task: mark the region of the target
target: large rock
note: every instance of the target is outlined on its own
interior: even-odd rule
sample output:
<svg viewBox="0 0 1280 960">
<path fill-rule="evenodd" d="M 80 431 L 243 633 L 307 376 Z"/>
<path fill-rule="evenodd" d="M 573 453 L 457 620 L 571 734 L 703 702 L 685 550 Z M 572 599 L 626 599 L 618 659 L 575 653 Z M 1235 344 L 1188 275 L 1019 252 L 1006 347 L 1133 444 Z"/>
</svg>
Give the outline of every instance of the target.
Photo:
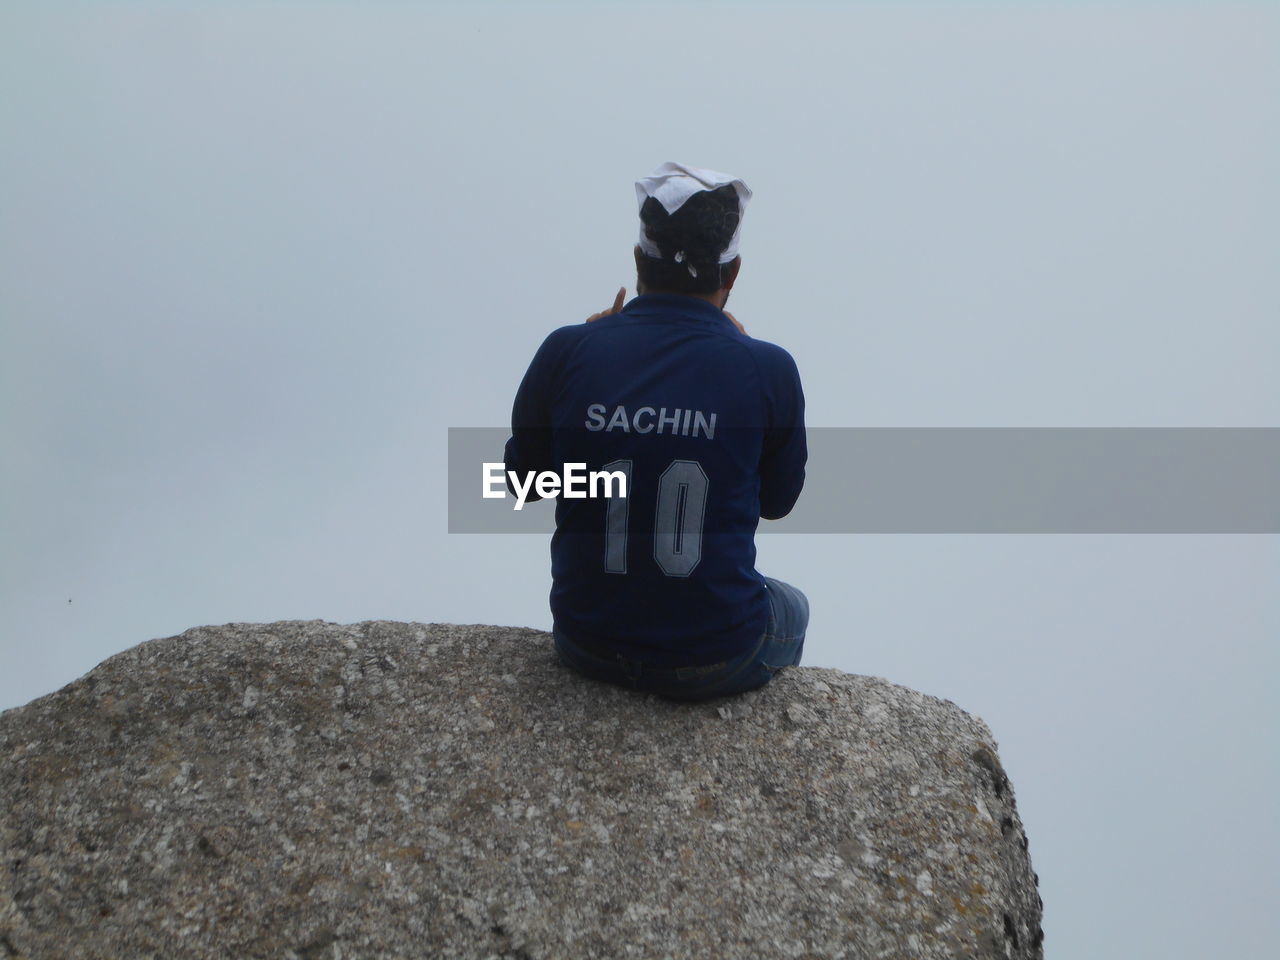
<svg viewBox="0 0 1280 960">
<path fill-rule="evenodd" d="M 1040 902 L 1012 792 L 987 727 L 954 705 L 881 680 L 817 668 L 786 669 L 764 690 L 690 706 L 588 681 L 557 664 L 548 635 L 529 629 L 389 623 L 290 622 L 201 628 L 126 650 L 56 693 L 0 715 L 0 957 L 43 958 L 601 958 L 1040 958 Z"/>
</svg>

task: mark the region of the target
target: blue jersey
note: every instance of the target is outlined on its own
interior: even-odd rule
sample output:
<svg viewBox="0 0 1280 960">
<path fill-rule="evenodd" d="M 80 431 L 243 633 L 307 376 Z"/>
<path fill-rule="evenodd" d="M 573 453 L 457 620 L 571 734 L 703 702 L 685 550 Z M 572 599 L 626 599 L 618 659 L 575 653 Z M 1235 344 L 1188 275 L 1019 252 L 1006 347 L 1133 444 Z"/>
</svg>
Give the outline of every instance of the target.
<svg viewBox="0 0 1280 960">
<path fill-rule="evenodd" d="M 708 664 L 744 652 L 757 642 L 767 626 L 768 602 L 762 576 L 756 571 L 754 536 L 759 519 L 785 517 L 801 492 L 807 455 L 801 382 L 793 359 L 782 347 L 741 334 L 721 310 L 703 299 L 677 295 L 642 295 L 630 301 L 618 314 L 552 331 L 538 350 L 518 390 L 505 454 L 506 468 L 524 478 L 529 471 L 562 473 L 566 462 L 626 476 L 626 497 L 559 498 L 551 547 L 553 586 L 549 600 L 557 628 L 573 641 L 618 652 L 657 666 Z"/>
</svg>

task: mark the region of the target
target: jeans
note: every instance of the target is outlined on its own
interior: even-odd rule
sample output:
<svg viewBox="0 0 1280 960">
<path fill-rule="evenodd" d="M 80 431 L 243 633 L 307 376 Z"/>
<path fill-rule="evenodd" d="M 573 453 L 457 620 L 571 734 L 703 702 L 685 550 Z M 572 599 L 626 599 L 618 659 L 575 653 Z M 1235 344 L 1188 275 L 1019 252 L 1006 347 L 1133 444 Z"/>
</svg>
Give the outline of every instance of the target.
<svg viewBox="0 0 1280 960">
<path fill-rule="evenodd" d="M 763 687 L 782 667 L 799 665 L 809 616 L 809 605 L 803 593 L 789 584 L 765 577 L 770 606 L 770 613 L 765 633 L 751 651 L 732 659 L 706 665 L 686 667 L 654 667 L 619 654 L 607 658 L 572 643 L 558 629 L 554 630 L 555 647 L 562 663 L 586 677 L 677 700 L 701 700 L 741 693 Z"/>
</svg>

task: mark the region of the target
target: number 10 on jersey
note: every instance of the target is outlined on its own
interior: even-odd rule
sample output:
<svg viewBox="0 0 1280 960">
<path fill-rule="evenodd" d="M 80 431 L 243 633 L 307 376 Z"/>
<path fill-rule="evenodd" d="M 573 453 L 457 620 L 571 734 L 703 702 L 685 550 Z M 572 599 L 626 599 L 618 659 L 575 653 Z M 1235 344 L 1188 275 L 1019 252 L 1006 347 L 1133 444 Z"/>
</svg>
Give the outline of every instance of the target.
<svg viewBox="0 0 1280 960">
<path fill-rule="evenodd" d="M 708 482 L 707 476 L 698 461 L 677 459 L 670 462 L 658 479 L 654 513 L 653 558 L 666 576 L 687 577 L 700 561 Z M 605 546 L 605 571 L 617 574 L 627 574 L 627 544 L 631 502 L 641 493 L 633 483 L 633 460 L 616 460 L 603 466 L 603 471 L 619 471 L 625 474 L 629 496 L 609 498 L 607 502 Z"/>
</svg>

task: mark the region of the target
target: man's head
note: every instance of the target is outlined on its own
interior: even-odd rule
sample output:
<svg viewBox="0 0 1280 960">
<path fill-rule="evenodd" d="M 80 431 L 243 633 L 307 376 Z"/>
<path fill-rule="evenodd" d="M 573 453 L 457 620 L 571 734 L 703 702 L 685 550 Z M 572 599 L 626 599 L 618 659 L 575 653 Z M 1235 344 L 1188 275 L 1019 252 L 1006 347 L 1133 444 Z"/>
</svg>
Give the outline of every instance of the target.
<svg viewBox="0 0 1280 960">
<path fill-rule="evenodd" d="M 727 175 L 667 162 L 652 176 L 636 182 L 637 196 L 640 203 L 640 241 L 635 250 L 638 292 L 696 295 L 723 303 L 736 278 L 741 261 L 737 251 L 742 216 L 751 193 L 741 180 Z"/>
</svg>

